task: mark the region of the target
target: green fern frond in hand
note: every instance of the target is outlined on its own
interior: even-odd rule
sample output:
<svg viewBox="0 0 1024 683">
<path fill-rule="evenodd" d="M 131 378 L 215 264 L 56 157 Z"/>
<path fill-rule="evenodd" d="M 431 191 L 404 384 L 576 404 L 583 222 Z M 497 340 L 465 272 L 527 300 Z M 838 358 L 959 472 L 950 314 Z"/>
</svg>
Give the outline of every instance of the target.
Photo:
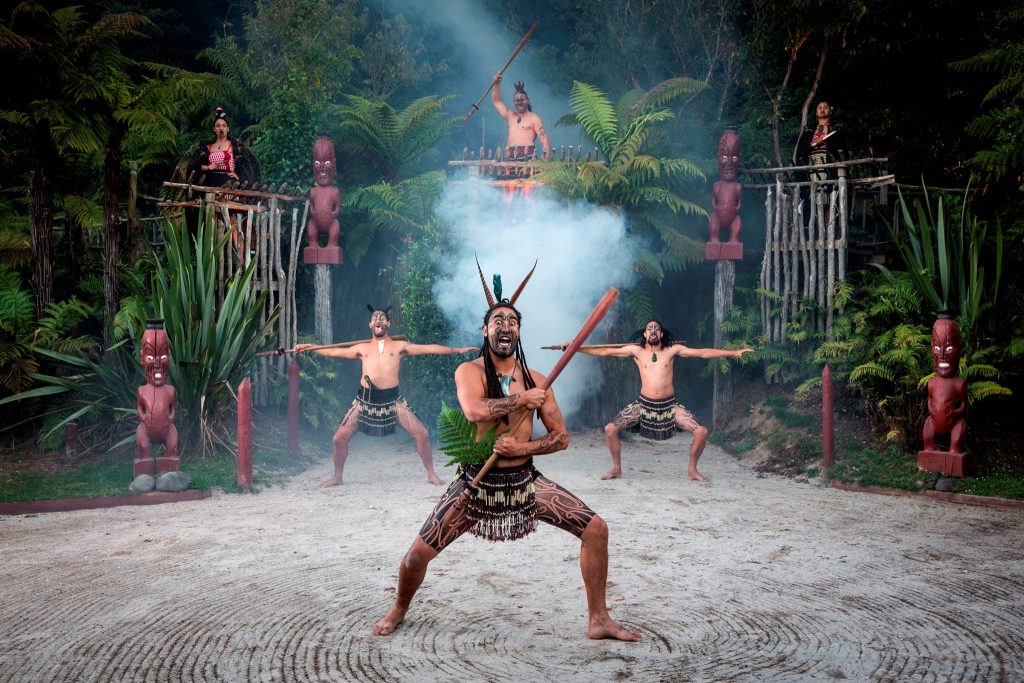
<svg viewBox="0 0 1024 683">
<path fill-rule="evenodd" d="M 478 442 L 478 425 L 469 421 L 462 412 L 443 403 L 438 419 L 440 447 L 442 451 L 450 458 L 446 466 L 458 463 L 483 464 L 491 455 L 496 438 L 496 425 L 490 428 Z"/>
</svg>

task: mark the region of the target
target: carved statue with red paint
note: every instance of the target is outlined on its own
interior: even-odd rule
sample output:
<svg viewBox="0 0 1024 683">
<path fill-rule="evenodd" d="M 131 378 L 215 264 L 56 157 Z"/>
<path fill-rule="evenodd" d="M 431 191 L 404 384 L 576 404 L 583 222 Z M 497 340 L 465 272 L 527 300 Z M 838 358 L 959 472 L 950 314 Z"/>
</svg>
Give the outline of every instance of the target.
<svg viewBox="0 0 1024 683">
<path fill-rule="evenodd" d="M 710 219 L 710 231 L 709 242 L 717 244 L 720 240 L 720 230 L 727 227 L 729 233 L 728 241 L 732 243 L 738 242 L 741 226 L 739 211 L 741 206 L 742 186 L 737 180 L 740 163 L 740 140 L 736 133 L 730 130 L 725 132 L 720 141 L 717 159 L 720 179 L 714 183 L 712 201 L 713 210 Z"/>
<path fill-rule="evenodd" d="M 924 449 L 928 451 L 936 451 L 936 437 L 948 435 L 950 440 L 949 453 L 964 453 L 964 438 L 966 434 L 965 412 L 967 403 L 967 384 L 965 379 L 958 376 L 960 359 L 963 352 L 963 342 L 959 327 L 955 320 L 940 317 L 933 325 L 931 339 L 936 376 L 929 380 L 927 387 L 929 415 L 925 422 L 923 433 Z"/>
<path fill-rule="evenodd" d="M 304 252 L 304 264 L 341 264 L 342 254 L 339 246 L 340 228 L 338 217 L 340 209 L 341 195 L 340 189 L 334 185 L 336 172 L 336 159 L 334 145 L 326 135 L 319 135 L 314 147 L 313 164 L 315 184 L 309 191 L 311 210 L 311 217 L 307 227 L 308 245 Z M 327 235 L 327 245 L 320 247 L 320 237 L 323 233 Z"/>
<path fill-rule="evenodd" d="M 334 184 L 336 172 L 336 159 L 334 145 L 328 137 L 321 135 L 317 140 L 314 147 L 313 166 L 316 185 L 309 190 L 312 218 L 308 227 L 309 246 L 319 246 L 319 234 L 327 234 L 327 247 L 338 247 L 340 232 L 338 217 L 340 208 L 341 192 Z"/>
<path fill-rule="evenodd" d="M 178 435 L 174 424 L 176 404 L 176 389 L 167 383 L 170 358 L 169 341 L 161 320 L 149 320 L 141 341 L 141 360 L 147 383 L 139 387 L 137 394 L 137 409 L 140 420 L 136 433 L 136 440 L 139 458 L 150 458 L 152 443 L 164 443 L 164 457 L 177 457 Z"/>
</svg>

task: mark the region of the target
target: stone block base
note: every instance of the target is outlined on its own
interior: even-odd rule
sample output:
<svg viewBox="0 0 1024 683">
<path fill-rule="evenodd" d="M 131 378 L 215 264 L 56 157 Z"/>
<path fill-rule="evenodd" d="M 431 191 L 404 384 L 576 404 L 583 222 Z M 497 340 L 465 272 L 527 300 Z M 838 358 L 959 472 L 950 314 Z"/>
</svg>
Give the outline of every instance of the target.
<svg viewBox="0 0 1024 683">
<path fill-rule="evenodd" d="M 919 467 L 925 470 L 937 473 L 943 476 L 950 476 L 961 477 L 970 476 L 972 472 L 972 463 L 969 453 L 953 453 L 946 451 L 921 450 L 918 454 L 917 462 Z"/>
<path fill-rule="evenodd" d="M 158 473 L 176 471 L 180 471 L 180 457 L 173 457 L 163 456 L 155 458 L 137 458 L 133 461 L 134 477 L 145 474 L 155 478 Z"/>
<path fill-rule="evenodd" d="M 739 242 L 707 242 L 705 249 L 705 259 L 710 261 L 723 260 L 743 260 L 743 244 Z"/>
<path fill-rule="evenodd" d="M 340 265 L 342 262 L 343 250 L 339 247 L 308 247 L 303 250 L 303 263 L 309 265 Z"/>
</svg>

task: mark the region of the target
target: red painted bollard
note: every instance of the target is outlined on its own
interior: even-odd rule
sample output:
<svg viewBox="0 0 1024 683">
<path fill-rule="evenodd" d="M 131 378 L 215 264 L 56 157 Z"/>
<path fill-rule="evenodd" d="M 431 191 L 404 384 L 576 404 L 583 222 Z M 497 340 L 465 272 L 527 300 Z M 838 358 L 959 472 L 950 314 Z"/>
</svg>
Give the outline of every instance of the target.
<svg viewBox="0 0 1024 683">
<path fill-rule="evenodd" d="M 834 431 L 833 388 L 832 373 L 830 367 L 826 364 L 822 371 L 822 418 L 823 440 L 823 465 L 827 468 L 834 464 L 835 456 Z"/>
<path fill-rule="evenodd" d="M 78 454 L 78 423 L 68 423 L 66 426 L 66 434 L 65 453 L 68 458 L 75 458 Z"/>
<path fill-rule="evenodd" d="M 298 457 L 298 436 L 300 368 L 296 358 L 292 358 L 288 373 L 288 453 L 290 458 L 294 459 Z"/>
<path fill-rule="evenodd" d="M 238 447 L 237 470 L 237 483 L 245 492 L 249 491 L 252 481 L 252 450 L 253 446 L 252 431 L 253 427 L 252 414 L 252 395 L 251 382 L 247 376 L 240 384 L 238 388 Z"/>
</svg>

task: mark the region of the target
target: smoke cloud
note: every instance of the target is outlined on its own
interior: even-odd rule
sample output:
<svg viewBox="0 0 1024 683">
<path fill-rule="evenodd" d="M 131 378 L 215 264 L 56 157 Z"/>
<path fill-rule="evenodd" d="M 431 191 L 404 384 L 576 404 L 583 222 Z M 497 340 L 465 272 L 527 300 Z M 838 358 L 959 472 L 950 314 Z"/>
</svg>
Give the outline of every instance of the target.
<svg viewBox="0 0 1024 683">
<path fill-rule="evenodd" d="M 493 77 L 509 58 L 523 36 L 513 34 L 487 9 L 486 4 L 473 0 L 374 0 L 383 12 L 393 15 L 401 15 L 413 25 L 423 27 L 432 41 L 443 42 L 451 76 L 449 84 L 457 98 L 448 105 L 448 110 L 458 115 L 466 113 L 489 85 Z M 515 81 L 524 81 L 533 110 L 543 119 L 553 146 L 579 145 L 581 141 L 577 128 L 555 128 L 555 120 L 569 112 L 568 90 L 554 84 L 534 55 L 540 44 L 536 33 L 505 72 L 500 91 L 504 104 L 511 109 Z M 481 146 L 490 149 L 505 146 L 507 125 L 492 106 L 489 94 L 460 133 L 458 144 L 474 149 Z M 523 34 L 528 29 L 534 18 L 530 17 L 524 20 Z"/>
<path fill-rule="evenodd" d="M 510 296 L 537 260 L 537 270 L 515 305 L 523 314 L 521 334 L 528 365 L 546 375 L 562 353 L 538 348 L 571 341 L 606 290 L 613 286 L 623 291 L 635 282 L 634 255 L 623 218 L 618 212 L 580 202 L 569 205 L 535 190 L 528 199 L 518 196 L 512 198 L 483 180 L 471 179 L 449 181 L 436 209 L 439 217 L 451 228 L 455 247 L 452 253 L 438 256 L 440 274 L 435 290 L 436 301 L 457 329 L 451 344 L 482 344 L 482 319 L 487 307 L 474 256 L 478 257 L 489 287 L 494 273 L 501 274 L 504 298 Z M 563 413 L 569 417 L 586 391 L 600 385 L 600 360 L 578 354 L 559 377 L 554 389 Z M 614 318 L 618 303 L 591 337 L 591 344 L 606 341 L 601 331 Z"/>
</svg>

